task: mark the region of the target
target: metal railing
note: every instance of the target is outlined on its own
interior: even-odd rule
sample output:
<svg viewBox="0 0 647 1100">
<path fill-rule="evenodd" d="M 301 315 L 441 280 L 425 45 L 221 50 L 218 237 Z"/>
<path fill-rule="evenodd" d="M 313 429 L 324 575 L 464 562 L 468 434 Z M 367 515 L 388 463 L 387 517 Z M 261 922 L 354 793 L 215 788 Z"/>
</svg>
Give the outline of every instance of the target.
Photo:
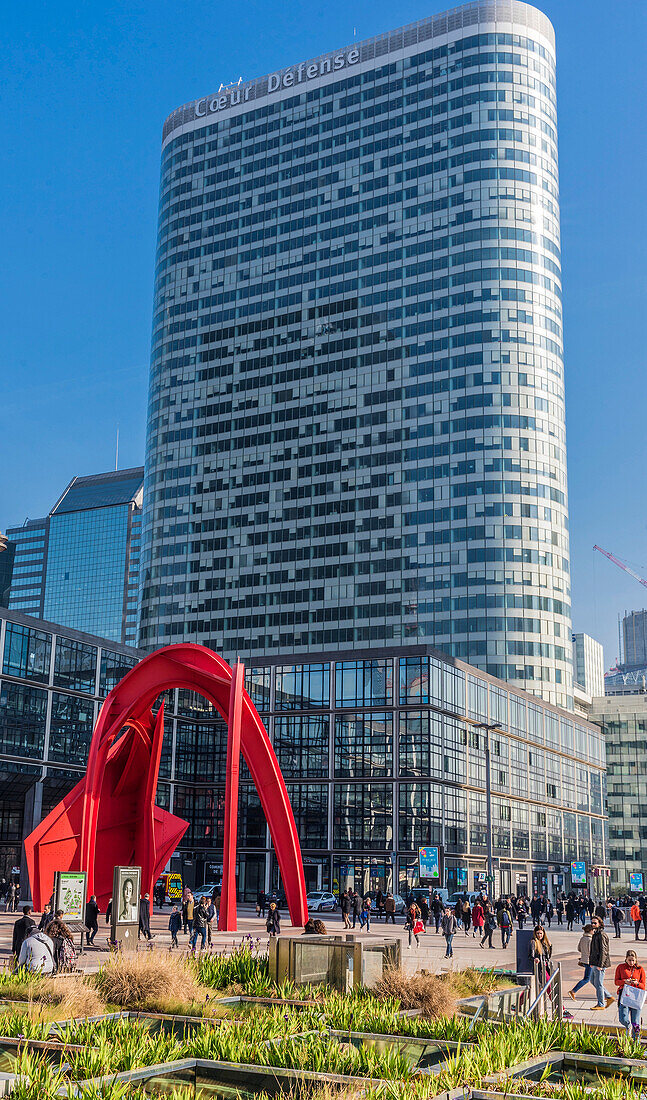
<svg viewBox="0 0 647 1100">
<path fill-rule="evenodd" d="M 525 1019 L 529 1018 L 534 1014 L 537 1019 L 542 1014 L 554 1020 L 561 1020 L 563 1015 L 562 984 L 561 963 L 551 964 L 548 978 L 546 981 L 543 962 L 536 960 L 535 967 L 535 988 L 539 988 L 539 992 L 525 1013 Z"/>
</svg>

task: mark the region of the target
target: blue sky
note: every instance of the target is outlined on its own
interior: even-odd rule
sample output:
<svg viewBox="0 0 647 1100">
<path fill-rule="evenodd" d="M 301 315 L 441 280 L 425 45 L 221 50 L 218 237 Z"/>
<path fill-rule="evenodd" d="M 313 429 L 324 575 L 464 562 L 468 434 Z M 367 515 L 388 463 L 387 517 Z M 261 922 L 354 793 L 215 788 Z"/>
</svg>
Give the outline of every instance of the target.
<svg viewBox="0 0 647 1100">
<path fill-rule="evenodd" d="M 0 423 L 3 460 L 0 481 L 0 527 L 47 511 L 71 476 L 112 468 L 119 424 L 121 466 L 143 461 L 147 378 L 161 125 L 173 107 L 240 77 L 248 79 L 413 20 L 450 6 L 433 0 L 406 0 L 395 8 L 383 0 L 249 2 L 181 4 L 158 0 L 84 4 L 29 2 L 4 7 L 0 85 L 4 90 L 0 155 L 0 302 L 1 320 Z M 558 47 L 561 187 L 574 626 L 603 640 L 608 663 L 617 656 L 617 611 L 647 604 L 647 592 L 590 549 L 597 542 L 647 570 L 645 319 L 646 307 L 645 128 L 647 4 L 641 0 L 542 0 L 541 6 L 556 25 Z"/>
</svg>

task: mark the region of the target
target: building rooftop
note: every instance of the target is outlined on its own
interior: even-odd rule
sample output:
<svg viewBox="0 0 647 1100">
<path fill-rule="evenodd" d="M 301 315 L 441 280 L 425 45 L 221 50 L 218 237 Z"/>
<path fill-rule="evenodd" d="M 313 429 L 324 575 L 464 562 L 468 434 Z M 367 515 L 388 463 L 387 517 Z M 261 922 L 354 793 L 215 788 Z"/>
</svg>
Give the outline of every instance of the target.
<svg viewBox="0 0 647 1100">
<path fill-rule="evenodd" d="M 73 512 L 96 508 L 125 504 L 135 501 L 143 487 L 144 467 L 138 467 L 124 470 L 73 478 L 51 511 L 50 515 Z"/>
</svg>

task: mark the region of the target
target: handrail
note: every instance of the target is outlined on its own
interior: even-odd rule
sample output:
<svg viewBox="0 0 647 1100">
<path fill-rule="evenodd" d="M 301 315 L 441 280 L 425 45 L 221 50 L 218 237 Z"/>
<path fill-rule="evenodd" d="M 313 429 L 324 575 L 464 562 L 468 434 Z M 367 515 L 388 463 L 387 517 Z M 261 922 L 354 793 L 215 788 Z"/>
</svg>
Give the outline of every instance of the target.
<svg viewBox="0 0 647 1100">
<path fill-rule="evenodd" d="M 478 1009 L 472 1018 L 469 1029 L 467 1029 L 471 1031 L 475 1024 L 482 1011 L 487 1005 L 488 995 L 486 994 Z"/>
<path fill-rule="evenodd" d="M 560 971 L 557 967 L 553 972 L 544 986 L 525 1014 L 525 1018 L 528 1018 L 541 999 L 545 994 L 555 978 L 559 975 Z"/>
</svg>

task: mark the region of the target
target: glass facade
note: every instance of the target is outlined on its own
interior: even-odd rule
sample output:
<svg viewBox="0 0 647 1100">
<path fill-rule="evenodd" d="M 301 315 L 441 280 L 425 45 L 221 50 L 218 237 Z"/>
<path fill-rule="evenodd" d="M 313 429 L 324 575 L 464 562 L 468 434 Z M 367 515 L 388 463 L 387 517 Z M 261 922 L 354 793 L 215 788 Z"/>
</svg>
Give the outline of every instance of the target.
<svg viewBox="0 0 647 1100">
<path fill-rule="evenodd" d="M 137 640 L 143 482 L 143 467 L 74 478 L 47 517 L 9 530 L 15 553 L 8 604 L 11 609 L 77 630 L 134 646 Z"/>
<path fill-rule="evenodd" d="M 92 731 L 101 704 L 109 690 L 135 665 L 140 653 L 98 637 L 86 637 L 9 609 L 0 609 L 0 875 L 9 879 L 11 868 L 22 864 L 22 838 L 65 796 L 84 774 Z M 170 776 L 174 733 L 169 722 L 159 775 Z M 161 782 L 157 800 L 164 805 L 169 793 Z"/>
<path fill-rule="evenodd" d="M 424 642 L 562 706 L 572 706 L 571 647 L 554 34 L 547 17 L 528 5 L 511 0 L 502 11 L 487 3 L 470 4 L 179 108 L 164 127 L 148 420 L 143 548 L 141 645 L 146 649 L 181 640 L 201 641 L 229 657 Z"/>
<path fill-rule="evenodd" d="M 638 694 L 609 696 L 594 699 L 591 720 L 599 724 L 605 739 L 608 766 L 607 775 L 601 778 L 602 790 L 591 790 L 592 807 L 607 799 L 604 783 L 608 780 L 608 811 L 609 855 L 611 874 L 611 890 L 626 894 L 630 887 L 629 874 L 642 871 L 647 884 L 647 709 L 647 694 Z M 592 830 L 591 843 L 594 848 L 601 844 L 598 829 Z"/>
</svg>

